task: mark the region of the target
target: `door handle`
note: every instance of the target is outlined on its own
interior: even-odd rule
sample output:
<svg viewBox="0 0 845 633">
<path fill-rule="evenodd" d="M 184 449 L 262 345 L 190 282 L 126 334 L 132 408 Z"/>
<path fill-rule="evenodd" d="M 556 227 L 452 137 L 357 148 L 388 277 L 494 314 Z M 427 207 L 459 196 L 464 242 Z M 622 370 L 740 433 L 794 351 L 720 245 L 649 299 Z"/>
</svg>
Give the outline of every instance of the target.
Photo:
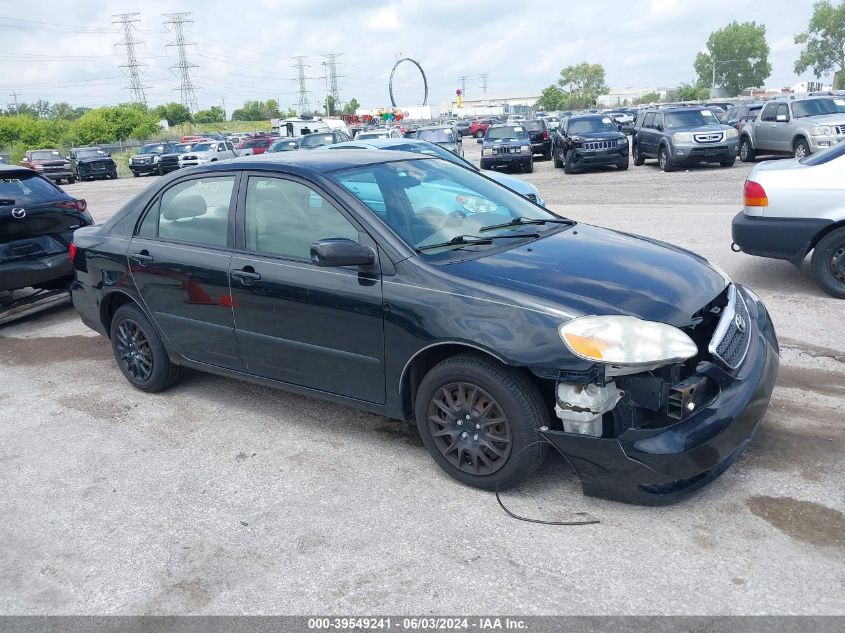
<svg viewBox="0 0 845 633">
<path fill-rule="evenodd" d="M 130 255 L 130 259 L 136 261 L 140 263 L 148 263 L 154 261 L 154 257 L 150 255 L 148 251 L 142 250 L 141 252 L 132 254 Z"/>
<path fill-rule="evenodd" d="M 256 272 L 250 267 L 245 267 L 244 269 L 234 270 L 231 272 L 231 276 L 235 278 L 239 279 L 244 283 L 249 283 L 252 281 L 261 279 L 261 274 Z"/>
</svg>

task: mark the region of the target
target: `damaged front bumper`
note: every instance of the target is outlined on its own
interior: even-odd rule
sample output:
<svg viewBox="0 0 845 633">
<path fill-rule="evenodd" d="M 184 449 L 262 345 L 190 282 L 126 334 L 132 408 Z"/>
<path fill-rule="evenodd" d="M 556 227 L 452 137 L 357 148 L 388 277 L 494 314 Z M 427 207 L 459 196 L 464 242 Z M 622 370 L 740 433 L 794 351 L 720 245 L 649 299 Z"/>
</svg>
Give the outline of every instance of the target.
<svg viewBox="0 0 845 633">
<path fill-rule="evenodd" d="M 630 503 L 656 505 L 671 503 L 714 480 L 736 461 L 752 438 L 763 417 L 769 402 L 779 368 L 778 345 L 773 325 L 764 305 L 747 293 L 745 298 L 751 318 L 750 342 L 744 362 L 734 371 L 713 362 L 701 362 L 696 373 L 708 377 L 719 387 L 716 396 L 705 405 L 676 423 L 658 428 L 629 428 L 617 437 L 594 437 L 543 428 L 541 433 L 573 466 L 581 479 L 584 494 Z"/>
</svg>

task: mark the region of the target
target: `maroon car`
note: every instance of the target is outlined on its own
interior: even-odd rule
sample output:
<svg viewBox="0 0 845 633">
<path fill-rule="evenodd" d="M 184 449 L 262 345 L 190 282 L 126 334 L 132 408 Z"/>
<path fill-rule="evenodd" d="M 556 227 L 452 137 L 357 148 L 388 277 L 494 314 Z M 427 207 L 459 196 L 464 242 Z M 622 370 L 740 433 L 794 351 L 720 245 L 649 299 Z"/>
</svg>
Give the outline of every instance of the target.
<svg viewBox="0 0 845 633">
<path fill-rule="evenodd" d="M 63 157 L 58 149 L 40 149 L 36 150 L 30 150 L 25 153 L 25 157 L 20 162 L 20 166 L 34 170 L 38 173 L 58 183 L 64 180 L 69 183 L 75 183 L 75 177 L 71 169 L 70 161 Z"/>
</svg>

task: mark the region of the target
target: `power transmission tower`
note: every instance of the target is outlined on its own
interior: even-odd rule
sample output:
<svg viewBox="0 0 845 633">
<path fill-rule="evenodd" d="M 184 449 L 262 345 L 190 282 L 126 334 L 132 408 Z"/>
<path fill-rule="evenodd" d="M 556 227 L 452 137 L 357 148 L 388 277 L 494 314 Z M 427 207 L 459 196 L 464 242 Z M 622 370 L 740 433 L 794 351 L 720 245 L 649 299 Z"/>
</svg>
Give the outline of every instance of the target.
<svg viewBox="0 0 845 633">
<path fill-rule="evenodd" d="M 181 12 L 179 13 L 163 14 L 169 20 L 164 23 L 165 27 L 174 33 L 176 40 L 166 45 L 166 47 L 175 46 L 178 52 L 178 63 L 170 67 L 171 71 L 179 70 L 180 80 L 180 85 L 179 89 L 182 103 L 189 111 L 194 112 L 198 109 L 194 85 L 191 80 L 190 71 L 198 66 L 188 61 L 186 47 L 195 45 L 195 43 L 186 41 L 184 33 L 186 25 L 193 24 L 192 20 L 185 19 L 190 15 L 190 12 Z"/>
<path fill-rule="evenodd" d="M 332 54 L 321 55 L 329 61 L 326 62 L 328 71 L 329 93 L 334 98 L 336 103 L 339 102 L 338 78 L 343 76 L 337 74 L 336 59 L 342 55 L 342 53 L 332 53 Z"/>
<path fill-rule="evenodd" d="M 300 115 L 308 113 L 310 110 L 306 80 L 311 79 L 305 75 L 305 69 L 311 67 L 304 63 L 307 56 L 296 56 L 291 59 L 296 60 L 296 64 L 293 66 L 297 71 L 297 78 L 293 80 L 298 82 L 299 101 L 298 106 Z"/>
<path fill-rule="evenodd" d="M 14 93 L 10 93 L 10 96 L 12 96 L 14 101 L 15 111 L 15 115 L 19 114 L 17 97 L 21 95 L 22 94 L 15 91 L 12 92 Z"/>
<path fill-rule="evenodd" d="M 459 79 L 461 86 L 461 93 L 464 97 L 465 99 L 466 95 L 466 82 L 470 77 L 466 75 L 464 75 L 459 77 Z"/>
<path fill-rule="evenodd" d="M 146 99 L 141 79 L 140 69 L 147 66 L 138 60 L 135 51 L 135 44 L 145 44 L 135 39 L 133 31 L 137 29 L 137 25 L 140 21 L 139 13 L 114 14 L 112 24 L 117 26 L 123 34 L 123 41 L 116 43 L 114 47 L 121 46 L 125 48 L 127 62 L 119 67 L 128 75 L 130 82 L 128 87 L 135 102 L 146 104 Z"/>
</svg>

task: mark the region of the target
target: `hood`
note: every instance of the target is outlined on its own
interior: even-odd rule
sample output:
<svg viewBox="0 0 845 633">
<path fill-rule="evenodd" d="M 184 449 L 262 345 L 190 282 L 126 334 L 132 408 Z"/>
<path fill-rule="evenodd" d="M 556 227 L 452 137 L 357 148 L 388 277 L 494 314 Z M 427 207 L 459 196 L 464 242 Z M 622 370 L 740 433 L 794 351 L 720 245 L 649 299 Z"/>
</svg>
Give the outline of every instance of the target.
<svg viewBox="0 0 845 633">
<path fill-rule="evenodd" d="M 65 165 L 69 162 L 64 159 L 31 159 L 29 162 L 34 165 L 38 164 L 44 166 L 61 166 Z"/>
<path fill-rule="evenodd" d="M 98 162 L 113 162 L 112 158 L 108 156 L 98 156 L 100 157 L 95 157 L 77 158 L 76 160 L 77 164 L 86 164 Z"/>
<path fill-rule="evenodd" d="M 649 320 L 684 326 L 690 323 L 691 316 L 721 293 L 729 281 L 709 266 L 704 258 L 683 249 L 650 239 L 583 224 L 525 245 L 487 256 L 448 265 L 449 272 L 464 278 L 471 283 L 480 281 L 540 297 L 570 312 L 581 314 L 628 314 Z"/>
<path fill-rule="evenodd" d="M 845 125 L 845 113 L 832 113 L 834 114 L 817 115 L 796 119 L 795 121 L 803 124 L 818 125 Z"/>
</svg>

